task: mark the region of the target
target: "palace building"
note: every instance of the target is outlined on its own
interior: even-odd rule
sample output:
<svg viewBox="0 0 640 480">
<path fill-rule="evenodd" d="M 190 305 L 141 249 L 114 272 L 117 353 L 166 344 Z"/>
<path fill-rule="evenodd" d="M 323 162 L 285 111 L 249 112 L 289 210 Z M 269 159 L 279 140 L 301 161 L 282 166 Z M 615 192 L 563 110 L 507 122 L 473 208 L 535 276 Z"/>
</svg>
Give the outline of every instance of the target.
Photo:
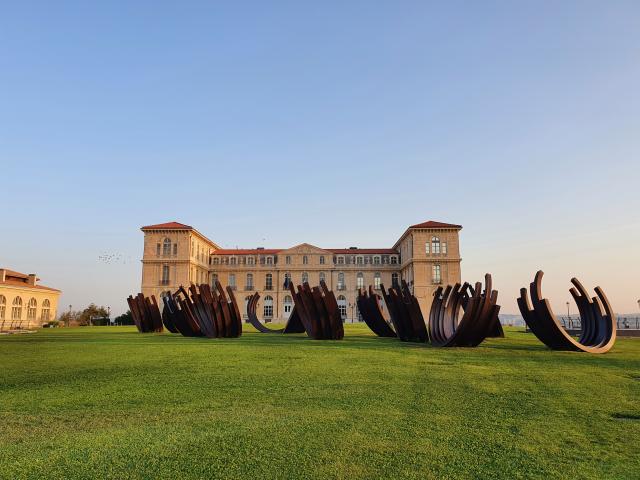
<svg viewBox="0 0 640 480">
<path fill-rule="evenodd" d="M 0 331 L 19 329 L 26 329 L 40 327 L 44 324 L 56 318 L 58 300 L 61 293 L 59 290 L 38 284 L 39 278 L 34 274 L 24 274 L 4 268 L 0 268 Z"/>
<path fill-rule="evenodd" d="M 306 243 L 287 248 L 224 249 L 192 227 L 176 222 L 145 226 L 141 228 L 144 235 L 144 248 L 142 262 L 142 293 L 147 296 L 154 295 L 158 298 L 183 286 L 205 283 L 212 284 L 217 280 L 234 290 L 242 313 L 246 316 L 246 300 L 257 291 L 260 295 L 259 318 L 263 321 L 286 321 L 294 305 L 287 283 L 297 285 L 307 281 L 314 287 L 323 279 L 335 294 L 344 320 L 358 319 L 356 301 L 358 289 L 371 285 L 378 291 L 381 284 L 388 288 L 405 280 L 418 300 L 426 319 L 430 308 L 433 293 L 438 286 L 460 282 L 461 275 L 459 237 L 460 225 L 429 221 L 408 227 L 391 248 L 322 248 Z"/>
</svg>

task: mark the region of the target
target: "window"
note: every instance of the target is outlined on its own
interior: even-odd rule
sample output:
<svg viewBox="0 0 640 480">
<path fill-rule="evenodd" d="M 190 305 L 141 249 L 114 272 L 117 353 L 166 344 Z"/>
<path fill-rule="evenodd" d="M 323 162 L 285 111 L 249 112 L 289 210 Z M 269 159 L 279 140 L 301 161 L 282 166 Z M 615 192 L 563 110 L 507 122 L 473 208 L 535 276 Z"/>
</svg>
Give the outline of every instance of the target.
<svg viewBox="0 0 640 480">
<path fill-rule="evenodd" d="M 27 319 L 30 320 L 35 320 L 36 316 L 37 306 L 37 302 L 35 298 L 31 298 L 28 303 L 27 308 Z"/>
<path fill-rule="evenodd" d="M 395 255 L 390 257 L 391 264 L 397 264 L 398 262 L 397 255 L 396 257 Z"/>
<path fill-rule="evenodd" d="M 173 254 L 174 256 L 177 255 L 177 243 L 174 243 L 173 246 Z"/>
<path fill-rule="evenodd" d="M 287 265 L 291 264 L 291 256 L 287 255 L 285 258 L 285 262 Z"/>
<path fill-rule="evenodd" d="M 266 319 L 271 319 L 273 316 L 273 298 L 270 296 L 266 296 L 264 300 L 263 309 L 263 317 Z"/>
<path fill-rule="evenodd" d="M 433 265 L 432 268 L 432 275 L 433 283 L 436 284 L 440 284 L 441 282 L 441 266 L 439 265 Z"/>
<path fill-rule="evenodd" d="M 247 260 L 247 264 L 250 265 L 254 265 L 255 263 L 255 258 L 253 257 L 248 257 Z"/>
<path fill-rule="evenodd" d="M 163 256 L 169 256 L 171 253 L 171 240 L 167 238 L 165 238 L 163 242 Z"/>
<path fill-rule="evenodd" d="M 307 272 L 303 272 L 302 275 L 302 283 L 308 283 L 308 279 L 309 277 Z"/>
<path fill-rule="evenodd" d="M 168 285 L 169 283 L 170 273 L 170 269 L 169 265 L 163 265 L 162 267 L 162 271 L 161 284 L 164 285 Z"/>
<path fill-rule="evenodd" d="M 236 278 L 235 274 L 231 273 L 230 273 L 228 277 L 228 279 L 229 287 L 233 289 L 234 291 L 236 288 Z"/>
<path fill-rule="evenodd" d="M 308 256 L 304 255 L 303 258 L 303 265 L 307 265 L 308 263 Z"/>
<path fill-rule="evenodd" d="M 343 272 L 339 272 L 338 275 L 338 282 L 337 289 L 340 290 L 344 290 L 345 288 L 345 277 Z"/>
<path fill-rule="evenodd" d="M 326 279 L 325 272 L 320 272 L 319 275 L 319 281 L 322 282 L 326 282 Z"/>
<path fill-rule="evenodd" d="M 157 256 L 160 256 L 161 252 L 161 245 L 162 244 L 158 243 L 157 244 L 156 252 Z"/>
<path fill-rule="evenodd" d="M 0 320 L 4 320 L 5 319 L 6 303 L 6 297 L 2 295 L 0 295 Z"/>
<path fill-rule="evenodd" d="M 246 276 L 246 283 L 245 290 L 253 290 L 253 274 L 249 273 Z"/>
<path fill-rule="evenodd" d="M 272 290 L 273 288 L 273 280 L 272 282 L 273 277 L 271 273 L 267 273 L 266 275 L 265 282 L 265 290 Z"/>
<path fill-rule="evenodd" d="M 284 313 L 287 314 L 291 314 L 293 304 L 292 299 L 292 297 L 288 295 L 287 294 L 284 298 Z"/>
<path fill-rule="evenodd" d="M 216 273 L 212 273 L 211 278 L 211 284 L 213 288 L 215 288 L 218 281 L 218 274 Z"/>
<path fill-rule="evenodd" d="M 13 320 L 17 320 L 21 319 L 22 313 L 22 300 L 20 296 L 14 298 L 12 308 L 12 318 Z"/>
<path fill-rule="evenodd" d="M 355 256 L 351 256 L 349 257 L 348 258 L 348 263 L 351 264 L 355 264 L 356 262 Z"/>
<path fill-rule="evenodd" d="M 291 273 L 287 272 L 284 277 L 284 282 L 283 287 L 286 289 L 288 289 L 291 282 Z"/>
<path fill-rule="evenodd" d="M 338 258 L 337 256 L 337 264 L 342 265 L 345 263 L 345 258 L 343 256 L 339 256 Z"/>
<path fill-rule="evenodd" d="M 41 319 L 44 322 L 48 322 L 50 319 L 50 301 L 47 299 L 45 299 L 42 304 Z"/>
<path fill-rule="evenodd" d="M 425 245 L 425 252 L 427 255 L 430 254 L 430 242 L 426 242 Z"/>
<path fill-rule="evenodd" d="M 441 246 L 442 254 L 445 255 L 447 254 L 447 244 L 446 242 L 442 242 Z"/>
<path fill-rule="evenodd" d="M 337 299 L 338 306 L 339 308 L 340 314 L 343 320 L 346 318 L 347 314 L 347 304 L 345 296 L 341 295 L 339 295 Z"/>
<path fill-rule="evenodd" d="M 273 263 L 273 257 L 270 256 L 266 258 L 266 264 L 268 265 L 272 265 Z"/>
<path fill-rule="evenodd" d="M 440 254 L 440 239 L 437 237 L 432 237 L 431 245 L 433 254 Z"/>
<path fill-rule="evenodd" d="M 218 257 L 214 257 L 213 259 L 213 263 L 214 265 L 218 265 L 219 263 L 219 259 Z"/>
<path fill-rule="evenodd" d="M 374 287 L 376 290 L 380 290 L 381 280 L 381 276 L 380 272 L 376 272 L 374 275 Z"/>
<path fill-rule="evenodd" d="M 231 257 L 230 261 L 230 265 L 236 265 L 236 257 Z"/>
<path fill-rule="evenodd" d="M 394 273 L 396 272 L 392 273 L 392 287 L 397 288 L 399 285 L 399 277 L 398 273 Z"/>
<path fill-rule="evenodd" d="M 325 258 L 324 256 L 320 256 L 319 259 L 319 263 L 322 265 L 326 264 L 325 263 Z"/>
<path fill-rule="evenodd" d="M 364 288 L 364 277 L 362 272 L 358 272 L 357 275 L 357 289 Z"/>
<path fill-rule="evenodd" d="M 362 256 L 358 256 L 356 260 L 356 262 L 358 265 L 362 265 L 363 263 L 363 258 Z"/>
<path fill-rule="evenodd" d="M 380 260 L 380 256 L 374 256 L 373 259 L 373 264 L 375 265 L 379 265 L 381 263 Z"/>
</svg>

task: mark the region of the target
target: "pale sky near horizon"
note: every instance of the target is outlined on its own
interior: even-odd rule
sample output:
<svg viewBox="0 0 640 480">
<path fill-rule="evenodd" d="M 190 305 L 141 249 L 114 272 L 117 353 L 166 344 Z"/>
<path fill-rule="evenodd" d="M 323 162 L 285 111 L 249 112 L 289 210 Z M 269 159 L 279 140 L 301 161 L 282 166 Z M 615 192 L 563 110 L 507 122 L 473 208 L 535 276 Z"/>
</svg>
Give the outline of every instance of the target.
<svg viewBox="0 0 640 480">
<path fill-rule="evenodd" d="M 64 290 L 60 308 L 81 309 L 92 301 L 123 313 L 127 294 L 140 290 L 142 225 L 176 220 L 193 226 L 224 247 L 288 247 L 305 241 L 323 247 L 391 247 L 408 225 L 430 219 L 464 225 L 461 235 L 463 280 L 478 281 L 486 271 L 493 273 L 503 313 L 517 313 L 516 296 L 540 268 L 546 272 L 543 291 L 558 312 L 565 312 L 571 276 L 579 277 L 588 289 L 601 285 L 618 313 L 637 313 L 640 291 L 640 1 L 349 2 L 0 2 L 0 178 L 3 193 L 0 244 L 0 266 L 38 274 L 44 283 Z M 102 262 L 102 255 L 116 255 L 118 261 Z"/>
</svg>

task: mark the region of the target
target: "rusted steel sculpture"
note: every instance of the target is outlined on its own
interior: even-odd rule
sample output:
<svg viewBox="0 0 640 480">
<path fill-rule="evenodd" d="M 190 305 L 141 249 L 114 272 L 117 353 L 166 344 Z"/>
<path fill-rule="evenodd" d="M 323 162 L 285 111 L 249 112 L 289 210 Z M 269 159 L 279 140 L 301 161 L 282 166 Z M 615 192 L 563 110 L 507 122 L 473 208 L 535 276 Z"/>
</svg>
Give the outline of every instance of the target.
<svg viewBox="0 0 640 480">
<path fill-rule="evenodd" d="M 381 290 L 390 315 L 393 326 L 398 338 L 402 341 L 409 342 L 426 342 L 428 338 L 427 330 L 419 304 L 415 296 L 410 291 L 407 283 L 403 280 L 401 286 L 395 286 L 386 291 L 384 285 L 381 284 Z"/>
<path fill-rule="evenodd" d="M 616 318 L 609 302 L 603 291 L 599 286 L 594 289 L 598 297 L 590 297 L 586 290 L 576 278 L 570 279 L 574 286 L 569 290 L 577 306 L 581 317 L 582 331 L 580 337 L 576 339 L 569 335 L 558 321 L 552 310 L 548 300 L 542 297 L 541 284 L 544 273 L 539 270 L 535 276 L 534 280 L 530 285 L 531 300 L 533 304 L 531 308 L 527 294 L 526 288 L 521 288 L 517 302 L 522 315 L 526 323 L 533 333 L 550 349 L 557 350 L 578 351 L 599 354 L 608 352 L 614 344 L 616 339 Z"/>
<path fill-rule="evenodd" d="M 260 333 L 278 333 L 282 334 L 297 333 L 304 333 L 305 329 L 298 314 L 296 307 L 294 305 L 289 318 L 284 328 L 278 329 L 271 329 L 259 321 L 256 311 L 258 302 L 260 298 L 259 293 L 256 293 L 250 297 L 247 303 L 247 314 L 248 320 Z"/>
<path fill-rule="evenodd" d="M 461 286 L 458 282 L 453 286 L 449 285 L 444 289 L 439 286 L 435 293 L 429 316 L 429 334 L 432 345 L 442 347 L 476 347 L 489 336 L 504 336 L 498 317 L 500 307 L 497 303 L 498 292 L 492 289 L 492 279 L 490 274 L 485 274 L 485 287 L 483 291 L 481 282 L 477 282 L 473 288 L 466 282 Z M 460 309 L 465 311 L 460 319 Z"/>
<path fill-rule="evenodd" d="M 311 288 L 306 281 L 301 287 L 299 284 L 296 291 L 292 284 L 288 284 L 294 301 L 294 307 L 307 334 L 311 338 L 317 340 L 324 340 L 328 339 L 339 340 L 344 337 L 344 330 L 342 320 L 337 302 L 334 294 L 327 287 L 324 281 L 320 281 L 320 287 Z"/>
<path fill-rule="evenodd" d="M 159 308 L 155 296 L 145 297 L 141 292 L 135 297 L 130 295 L 127 300 L 135 325 L 140 333 L 162 332 L 163 328 L 163 324 Z"/>
<path fill-rule="evenodd" d="M 188 290 L 181 286 L 176 292 L 163 297 L 164 308 L 161 314 L 154 296 L 147 298 L 140 294 L 136 297 L 129 296 L 128 301 L 135 323 L 140 332 L 162 331 L 163 323 L 168 331 L 192 337 L 197 336 L 204 336 L 210 338 L 232 338 L 239 337 L 242 333 L 241 315 L 232 289 L 227 287 L 226 291 L 218 281 L 214 290 L 207 283 L 197 286 L 192 284 Z"/>
<path fill-rule="evenodd" d="M 373 292 L 373 287 L 369 285 L 368 292 L 361 288 L 358 292 L 357 304 L 359 312 L 367 325 L 375 334 L 381 337 L 397 337 L 396 333 L 385 319 L 380 304 L 380 296 Z"/>
</svg>

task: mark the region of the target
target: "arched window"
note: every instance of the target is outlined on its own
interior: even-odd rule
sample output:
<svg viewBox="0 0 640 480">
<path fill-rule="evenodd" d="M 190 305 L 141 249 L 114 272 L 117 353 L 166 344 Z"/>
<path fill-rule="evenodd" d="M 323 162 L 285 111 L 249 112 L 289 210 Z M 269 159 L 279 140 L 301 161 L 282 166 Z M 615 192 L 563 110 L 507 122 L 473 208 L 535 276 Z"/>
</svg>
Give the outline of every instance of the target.
<svg viewBox="0 0 640 480">
<path fill-rule="evenodd" d="M 21 319 L 22 313 L 22 301 L 21 297 L 18 296 L 14 298 L 12 306 L 12 320 L 17 320 Z"/>
<path fill-rule="evenodd" d="M 306 265 L 308 264 L 308 256 L 304 255 L 303 258 L 303 264 Z"/>
<path fill-rule="evenodd" d="M 345 277 L 343 272 L 339 272 L 338 275 L 338 280 L 337 289 L 339 290 L 343 290 L 346 288 L 345 285 Z"/>
<path fill-rule="evenodd" d="M 165 238 L 163 242 L 163 256 L 169 256 L 171 253 L 171 241 L 169 238 Z"/>
<path fill-rule="evenodd" d="M 266 296 L 264 300 L 263 309 L 263 315 L 264 319 L 271 319 L 273 316 L 273 298 L 270 296 Z"/>
<path fill-rule="evenodd" d="M 246 276 L 246 283 L 245 290 L 253 290 L 253 274 L 249 273 Z"/>
<path fill-rule="evenodd" d="M 44 322 L 48 322 L 51 315 L 51 302 L 48 301 L 50 300 L 44 300 L 42 303 L 42 311 L 40 314 L 40 319 Z"/>
<path fill-rule="evenodd" d="M 293 304 L 292 297 L 288 295 L 287 294 L 284 298 L 284 314 L 290 315 L 292 310 Z"/>
<path fill-rule="evenodd" d="M 271 273 L 267 273 L 265 277 L 265 290 L 272 290 L 273 288 L 273 276 Z"/>
<path fill-rule="evenodd" d="M 0 295 L 0 320 L 4 320 L 5 319 L 6 303 L 6 297 L 2 295 Z"/>
<path fill-rule="evenodd" d="M 394 273 L 396 272 L 392 273 L 392 287 L 397 288 L 399 285 L 399 277 L 398 273 Z"/>
<path fill-rule="evenodd" d="M 358 272 L 357 275 L 357 289 L 364 288 L 364 276 L 362 272 Z"/>
<path fill-rule="evenodd" d="M 308 281 L 309 277 L 307 272 L 303 272 L 302 275 L 302 283 L 308 283 Z"/>
<path fill-rule="evenodd" d="M 339 308 L 340 314 L 343 320 L 346 318 L 347 314 L 347 304 L 345 296 L 341 295 L 339 295 L 337 299 L 337 303 Z"/>
<path fill-rule="evenodd" d="M 440 240 L 439 238 L 434 236 L 431 241 L 432 253 L 435 254 L 440 254 L 441 251 L 440 246 Z"/>
<path fill-rule="evenodd" d="M 27 308 L 27 319 L 30 320 L 35 320 L 36 316 L 37 306 L 37 302 L 35 298 L 31 298 L 28 303 Z"/>
<path fill-rule="evenodd" d="M 320 272 L 319 275 L 319 281 L 322 282 L 326 282 L 326 279 L 325 272 Z"/>
<path fill-rule="evenodd" d="M 380 290 L 381 280 L 381 276 L 380 272 L 376 272 L 374 275 L 374 287 L 376 290 Z"/>
</svg>

